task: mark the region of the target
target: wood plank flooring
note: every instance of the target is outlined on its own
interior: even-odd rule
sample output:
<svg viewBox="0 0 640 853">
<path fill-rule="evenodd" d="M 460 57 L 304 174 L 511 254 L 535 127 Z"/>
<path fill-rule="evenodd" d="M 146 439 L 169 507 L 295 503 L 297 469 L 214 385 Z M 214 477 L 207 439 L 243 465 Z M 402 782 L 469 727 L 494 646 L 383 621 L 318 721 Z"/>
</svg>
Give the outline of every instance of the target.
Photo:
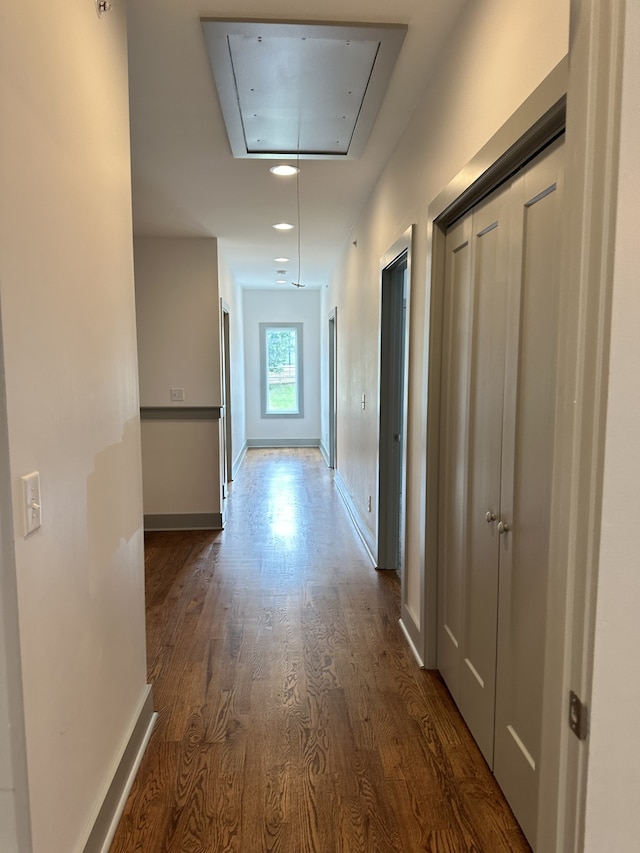
<svg viewBox="0 0 640 853">
<path fill-rule="evenodd" d="M 374 571 L 358 540 L 319 452 L 307 449 L 250 450 L 228 498 L 228 522 L 224 532 L 156 533 L 147 536 L 146 553 L 149 675 L 159 719 L 113 842 L 110 853 L 267 853 L 418 853 L 520 853 L 530 849 L 437 673 L 420 671 L 399 629 L 399 584 L 395 574 Z"/>
</svg>

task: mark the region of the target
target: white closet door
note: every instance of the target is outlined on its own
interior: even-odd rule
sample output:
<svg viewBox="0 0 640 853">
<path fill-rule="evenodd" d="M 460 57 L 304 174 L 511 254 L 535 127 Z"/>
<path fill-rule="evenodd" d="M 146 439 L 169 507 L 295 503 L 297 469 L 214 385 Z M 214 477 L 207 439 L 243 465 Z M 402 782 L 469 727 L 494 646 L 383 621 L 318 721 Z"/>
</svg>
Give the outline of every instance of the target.
<svg viewBox="0 0 640 853">
<path fill-rule="evenodd" d="M 469 405 L 469 379 L 473 307 L 471 267 L 471 215 L 447 232 L 444 305 L 443 354 L 443 378 L 441 416 L 441 430 L 443 437 L 439 501 L 442 522 L 439 540 L 438 639 L 437 665 L 456 703 L 460 700 L 460 672 L 463 631 L 462 594 L 466 561 L 466 542 L 462 533 L 466 524 L 467 460 Z"/>
<path fill-rule="evenodd" d="M 540 762 L 542 753 L 542 711 L 555 401 L 563 155 L 562 139 L 548 148 L 514 179 L 481 203 L 447 234 L 443 342 L 441 513 L 439 542 L 438 667 L 531 844 L 535 847 Z"/>
<path fill-rule="evenodd" d="M 467 463 L 466 550 L 465 580 L 463 586 L 463 640 L 459 707 L 487 762 L 493 767 L 497 627 L 498 613 L 498 569 L 499 539 L 496 520 L 500 514 L 503 401 L 504 395 L 506 328 L 510 265 L 511 185 L 503 187 L 474 209 L 472 220 L 473 319 L 469 406 L 469 434 Z"/>
<path fill-rule="evenodd" d="M 500 536 L 500 558 L 495 750 L 494 773 L 531 844 L 535 847 L 540 762 L 542 749 L 542 717 L 551 489 L 556 383 L 556 363 L 562 191 L 563 149 L 560 141 L 538 157 L 517 182 L 515 190 L 519 199 L 517 218 L 521 238 L 519 298 L 509 302 L 508 341 L 505 380 L 505 413 L 502 444 L 502 487 L 500 520 L 510 528 Z"/>
</svg>

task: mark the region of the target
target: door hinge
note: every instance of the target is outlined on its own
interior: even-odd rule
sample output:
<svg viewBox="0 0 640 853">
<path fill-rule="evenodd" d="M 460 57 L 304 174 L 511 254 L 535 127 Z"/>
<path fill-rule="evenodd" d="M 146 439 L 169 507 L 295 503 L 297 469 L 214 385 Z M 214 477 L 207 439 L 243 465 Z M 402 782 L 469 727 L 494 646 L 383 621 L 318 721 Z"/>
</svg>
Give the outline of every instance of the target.
<svg viewBox="0 0 640 853">
<path fill-rule="evenodd" d="M 579 740 L 586 740 L 589 730 L 589 717 L 588 706 L 582 702 L 574 691 L 570 691 L 569 712 L 569 723 L 571 730 L 575 733 Z"/>
</svg>

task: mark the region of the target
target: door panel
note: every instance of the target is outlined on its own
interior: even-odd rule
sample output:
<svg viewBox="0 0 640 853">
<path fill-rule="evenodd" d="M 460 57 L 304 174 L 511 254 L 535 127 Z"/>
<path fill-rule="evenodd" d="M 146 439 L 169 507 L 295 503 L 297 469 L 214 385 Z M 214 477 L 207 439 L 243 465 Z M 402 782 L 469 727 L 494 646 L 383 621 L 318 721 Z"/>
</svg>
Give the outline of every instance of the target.
<svg viewBox="0 0 640 853">
<path fill-rule="evenodd" d="M 517 314 L 509 325 L 519 331 L 508 352 L 506 410 L 503 445 L 504 450 L 501 518 L 509 524 L 511 531 L 501 537 L 496 718 L 495 774 L 531 843 L 535 841 L 541 748 L 541 730 L 553 445 L 561 219 L 561 148 L 555 147 L 536 161 L 520 180 L 519 193 L 523 199 L 518 216 L 522 234 L 520 301 Z"/>
<path fill-rule="evenodd" d="M 461 674 L 460 708 L 488 763 L 493 765 L 493 748 L 498 591 L 498 537 L 496 521 L 486 521 L 487 513 L 497 516 L 500 508 L 502 415 L 504 387 L 506 298 L 509 266 L 509 190 L 507 186 L 476 209 L 473 216 L 473 255 L 474 317 L 470 379 L 470 411 L 468 463 L 467 552 L 464 603 L 464 631 Z"/>
<path fill-rule="evenodd" d="M 466 525 L 466 512 L 469 380 L 473 302 L 471 283 L 471 216 L 447 233 L 445 279 L 443 376 L 447 378 L 442 387 L 441 430 L 444 439 L 440 486 L 440 505 L 443 522 L 439 539 L 439 555 L 440 577 L 439 585 L 437 665 L 455 701 L 459 703 L 462 632 L 462 593 L 466 558 L 463 531 Z"/>
</svg>

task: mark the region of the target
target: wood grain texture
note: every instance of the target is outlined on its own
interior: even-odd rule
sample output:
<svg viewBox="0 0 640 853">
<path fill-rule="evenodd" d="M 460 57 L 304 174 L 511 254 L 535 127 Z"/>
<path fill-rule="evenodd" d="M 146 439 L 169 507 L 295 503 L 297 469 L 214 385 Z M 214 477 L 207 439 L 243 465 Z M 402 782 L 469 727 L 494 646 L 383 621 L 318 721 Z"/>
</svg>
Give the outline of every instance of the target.
<svg viewBox="0 0 640 853">
<path fill-rule="evenodd" d="M 159 720 L 128 801 L 110 853 L 346 853 L 526 853 L 528 845 L 438 674 L 419 670 L 399 629 L 399 586 L 396 574 L 373 571 L 350 522 L 319 452 L 308 449 L 250 450 L 230 493 L 225 531 L 153 533 L 146 538 L 148 665 Z"/>
</svg>

